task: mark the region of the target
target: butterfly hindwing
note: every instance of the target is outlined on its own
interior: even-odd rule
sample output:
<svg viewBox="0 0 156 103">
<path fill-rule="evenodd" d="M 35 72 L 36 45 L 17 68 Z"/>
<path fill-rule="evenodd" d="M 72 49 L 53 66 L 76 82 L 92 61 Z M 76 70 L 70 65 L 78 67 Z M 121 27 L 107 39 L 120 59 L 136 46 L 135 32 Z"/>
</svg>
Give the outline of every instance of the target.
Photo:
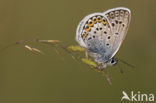
<svg viewBox="0 0 156 103">
<path fill-rule="evenodd" d="M 110 48 L 109 44 L 110 40 L 110 36 L 112 35 L 110 25 L 107 20 L 103 14 L 104 13 L 97 13 L 99 14 L 95 13 L 97 14 L 90 14 L 93 16 L 89 16 L 86 20 L 85 18 L 85 21 L 83 20 L 84 23 L 81 34 L 81 38 L 83 39 L 84 43 L 86 46 L 86 47 L 91 54 L 92 57 L 98 58 L 99 54 L 100 55 L 107 57 L 108 57 L 109 51 L 110 53 L 109 48 Z"/>
</svg>

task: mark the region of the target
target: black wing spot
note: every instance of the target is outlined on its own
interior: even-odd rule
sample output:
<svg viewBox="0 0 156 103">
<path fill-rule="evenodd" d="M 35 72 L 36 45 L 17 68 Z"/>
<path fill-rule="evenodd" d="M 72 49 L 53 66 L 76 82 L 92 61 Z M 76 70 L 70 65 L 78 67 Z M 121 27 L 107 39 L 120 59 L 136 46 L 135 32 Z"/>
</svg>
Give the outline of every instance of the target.
<svg viewBox="0 0 156 103">
<path fill-rule="evenodd" d="M 96 18 L 99 20 L 102 18 L 99 16 Z"/>
<path fill-rule="evenodd" d="M 92 24 L 92 21 L 90 21 L 89 24 Z"/>
<path fill-rule="evenodd" d="M 92 21 L 96 21 L 97 18 L 95 17 L 91 18 L 94 20 Z"/>
<path fill-rule="evenodd" d="M 102 30 L 102 28 L 100 28 L 98 29 Z"/>
<path fill-rule="evenodd" d="M 115 25 L 113 22 L 112 24 L 113 28 Z"/>
<path fill-rule="evenodd" d="M 126 25 L 122 24 L 123 27 Z"/>
<path fill-rule="evenodd" d="M 118 24 L 118 20 L 115 20 L 115 23 Z"/>
<path fill-rule="evenodd" d="M 119 24 L 122 24 L 122 21 L 119 21 Z"/>
<path fill-rule="evenodd" d="M 93 38 L 89 37 L 88 40 L 92 39 Z"/>
<path fill-rule="evenodd" d="M 118 32 L 117 32 L 114 34 L 118 35 Z"/>
<path fill-rule="evenodd" d="M 86 24 L 88 24 L 88 21 L 86 21 Z"/>
<path fill-rule="evenodd" d="M 100 28 L 96 28 L 97 32 L 99 29 Z"/>
<path fill-rule="evenodd" d="M 109 46 L 109 44 L 107 44 L 105 45 Z"/>
<path fill-rule="evenodd" d="M 104 30 L 104 34 L 107 34 L 106 30 L 105 32 Z"/>
<path fill-rule="evenodd" d="M 110 39 L 110 36 L 108 36 L 108 39 Z"/>
<path fill-rule="evenodd" d="M 96 34 L 96 31 L 94 31 L 94 34 Z"/>
<path fill-rule="evenodd" d="M 94 34 L 93 37 L 94 38 L 95 38 Z"/>
<path fill-rule="evenodd" d="M 84 27 L 87 29 L 90 27 L 88 25 Z"/>
<path fill-rule="evenodd" d="M 106 22 L 105 18 L 104 20 L 103 18 L 103 22 Z"/>
</svg>

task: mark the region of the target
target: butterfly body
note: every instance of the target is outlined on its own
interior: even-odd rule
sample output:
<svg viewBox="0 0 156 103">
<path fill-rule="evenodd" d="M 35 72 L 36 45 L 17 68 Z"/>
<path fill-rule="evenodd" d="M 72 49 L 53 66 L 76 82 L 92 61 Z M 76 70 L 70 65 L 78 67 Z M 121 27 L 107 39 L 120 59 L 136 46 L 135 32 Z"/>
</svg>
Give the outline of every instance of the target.
<svg viewBox="0 0 156 103">
<path fill-rule="evenodd" d="M 76 40 L 80 45 L 81 46 L 87 49 L 90 56 L 94 58 L 95 62 L 100 63 L 98 64 L 102 63 L 106 68 L 106 64 L 111 65 L 113 65 L 117 63 L 117 61 L 118 60 L 114 59 L 114 56 L 117 52 L 120 47 L 122 42 L 124 39 L 127 32 L 128 28 L 130 22 L 131 14 L 129 9 L 122 7 L 118 7 L 120 8 L 116 8 L 105 11 L 107 12 L 99 13 L 94 13 L 87 16 L 79 23 L 77 30 L 76 36 Z"/>
</svg>

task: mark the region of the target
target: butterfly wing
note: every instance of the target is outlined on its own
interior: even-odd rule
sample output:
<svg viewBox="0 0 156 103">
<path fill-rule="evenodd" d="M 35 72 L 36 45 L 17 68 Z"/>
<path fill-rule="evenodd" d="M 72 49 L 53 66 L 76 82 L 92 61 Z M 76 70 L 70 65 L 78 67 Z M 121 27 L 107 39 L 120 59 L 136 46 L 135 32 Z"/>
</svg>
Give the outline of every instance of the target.
<svg viewBox="0 0 156 103">
<path fill-rule="evenodd" d="M 81 37 L 86 37 L 88 35 L 88 31 L 84 30 L 86 29 L 85 26 L 86 28 L 86 24 L 88 24 L 88 20 L 94 16 L 97 15 L 105 15 L 102 13 L 94 13 L 92 14 L 91 14 L 83 18 L 82 21 L 81 20 L 77 28 L 76 33 L 76 39 L 75 37 L 76 41 L 80 44 L 80 46 L 87 48 L 87 46 L 84 41 L 84 38 Z"/>
<path fill-rule="evenodd" d="M 108 22 L 108 20 L 106 19 L 104 14 L 102 13 L 94 13 L 92 14 L 91 14 L 85 17 L 80 23 L 77 29 L 76 40 L 81 46 L 87 48 L 91 56 L 95 58 L 95 59 L 102 58 L 101 60 L 102 62 L 106 60 L 106 62 L 108 57 L 110 50 L 109 52 L 110 48 L 109 50 L 110 46 L 109 45 L 110 39 L 109 41 L 111 34 L 112 36 L 110 25 Z M 105 56 L 106 57 L 101 57 L 101 56 Z M 99 59 L 98 61 L 100 61 Z"/>
<path fill-rule="evenodd" d="M 104 11 L 104 14 L 106 17 L 110 25 L 112 34 L 110 41 L 110 50 L 111 58 L 116 54 L 120 47 L 125 37 L 128 30 L 129 24 L 130 24 L 131 14 L 130 10 L 127 8 L 122 7 L 118 7 L 118 8 L 111 9 L 106 11 L 105 13 Z"/>
</svg>

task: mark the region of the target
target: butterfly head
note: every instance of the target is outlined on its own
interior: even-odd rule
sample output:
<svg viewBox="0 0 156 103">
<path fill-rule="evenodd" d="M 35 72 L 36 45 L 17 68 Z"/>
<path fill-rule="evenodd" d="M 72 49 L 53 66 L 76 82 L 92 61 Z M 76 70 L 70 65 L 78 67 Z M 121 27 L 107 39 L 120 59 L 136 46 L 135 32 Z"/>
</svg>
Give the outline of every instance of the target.
<svg viewBox="0 0 156 103">
<path fill-rule="evenodd" d="M 111 58 L 108 62 L 107 64 L 111 66 L 113 66 L 117 64 L 118 62 L 118 60 L 114 58 Z"/>
</svg>

